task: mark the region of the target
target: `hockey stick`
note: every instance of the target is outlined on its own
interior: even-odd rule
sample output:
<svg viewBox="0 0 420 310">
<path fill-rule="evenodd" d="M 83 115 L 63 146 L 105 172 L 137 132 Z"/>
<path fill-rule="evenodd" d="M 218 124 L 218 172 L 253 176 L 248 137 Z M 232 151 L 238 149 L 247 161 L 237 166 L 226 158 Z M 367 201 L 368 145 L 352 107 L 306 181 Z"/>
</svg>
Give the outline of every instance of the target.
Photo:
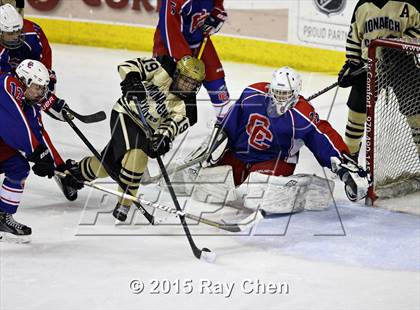
<svg viewBox="0 0 420 310">
<path fill-rule="evenodd" d="M 216 257 L 215 253 L 210 251 L 208 248 L 203 248 L 200 250 L 195 244 L 188 227 L 185 214 L 183 214 L 171 182 L 168 175 L 164 164 L 160 156 L 158 154 L 156 157 L 158 163 L 170 194 L 177 211 L 179 212 L 179 217 L 185 233 L 193 253 L 196 258 L 204 260 L 208 262 L 213 262 Z M 144 116 L 140 106 L 139 102 L 134 98 L 139 116 L 141 121 L 145 128 L 146 134 L 151 142 L 153 133 L 151 128 L 147 122 Z"/>
<path fill-rule="evenodd" d="M 208 156 L 207 152 L 199 157 L 175 167 L 167 169 L 166 173 L 169 175 L 170 174 L 175 173 L 179 171 L 181 171 L 190 167 L 207 159 Z M 162 178 L 163 175 L 162 172 L 152 177 L 145 178 L 145 180 L 142 179 L 141 182 L 142 185 L 146 185 L 154 183 L 158 181 Z"/>
<path fill-rule="evenodd" d="M 149 201 L 141 198 L 137 198 L 129 194 L 123 193 L 104 187 L 93 182 L 88 182 L 86 181 L 82 183 L 88 187 L 93 188 L 106 193 L 113 195 L 122 199 L 126 199 L 132 201 L 133 203 L 137 203 L 172 214 L 177 215 L 175 216 L 183 215 L 187 218 L 219 229 L 234 233 L 241 232 L 248 228 L 252 226 L 263 218 L 263 213 L 256 211 L 252 213 L 238 223 L 230 224 L 222 222 L 218 222 L 181 211 L 181 212 L 174 208 L 160 204 Z M 58 177 L 62 178 L 66 177 L 66 174 L 61 172 L 56 171 L 55 173 Z"/>
<path fill-rule="evenodd" d="M 121 188 L 124 188 L 118 178 L 114 173 L 112 169 L 103 161 L 101 156 L 99 153 L 93 146 L 80 130 L 73 122 L 66 111 L 64 111 L 63 116 L 66 121 L 70 126 L 76 133 L 89 149 L 93 154 L 101 163 L 108 174 L 112 178 L 114 179 Z M 146 218 L 150 224 L 154 225 L 154 216 L 147 212 L 147 211 L 142 205 L 137 202 L 134 202 L 136 206 Z"/>
<path fill-rule="evenodd" d="M 337 81 L 332 84 L 328 86 L 323 89 L 312 95 L 307 98 L 307 101 L 310 101 L 325 93 L 339 85 L 339 82 Z M 365 71 L 366 71 L 367 68 L 365 66 L 351 73 L 351 76 L 356 76 Z"/>
<path fill-rule="evenodd" d="M 205 34 L 202 42 L 200 46 L 200 48 L 197 55 L 197 59 L 201 59 L 204 51 L 204 49 L 208 40 L 209 36 L 206 34 Z"/>
<path fill-rule="evenodd" d="M 175 172 L 181 171 L 201 162 L 206 161 L 212 153 L 212 148 L 214 144 L 221 129 L 221 127 L 214 127 L 209 140 L 202 144 L 199 148 L 195 150 L 187 156 L 187 161 L 180 165 L 179 166 L 171 167 L 166 170 L 168 174 L 177 173 Z M 153 183 L 159 181 L 162 176 L 162 173 L 160 173 L 155 176 L 146 178 L 142 180 L 142 184 L 148 184 Z"/>
<path fill-rule="evenodd" d="M 66 109 L 68 113 L 76 118 L 80 121 L 84 123 L 93 123 L 100 122 L 106 119 L 106 115 L 104 111 L 99 111 L 95 113 L 87 115 L 83 115 L 79 114 L 71 109 L 67 107 Z"/>
</svg>

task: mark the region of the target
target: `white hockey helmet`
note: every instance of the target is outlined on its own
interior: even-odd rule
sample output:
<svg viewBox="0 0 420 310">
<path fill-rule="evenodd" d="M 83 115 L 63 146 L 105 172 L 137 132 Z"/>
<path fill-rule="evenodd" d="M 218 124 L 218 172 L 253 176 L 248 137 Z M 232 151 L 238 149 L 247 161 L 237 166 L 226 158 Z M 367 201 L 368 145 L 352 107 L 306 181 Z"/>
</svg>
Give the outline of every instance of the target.
<svg viewBox="0 0 420 310">
<path fill-rule="evenodd" d="M 40 62 L 35 60 L 27 59 L 21 62 L 18 66 L 15 71 L 17 76 L 24 84 L 28 89 L 33 84 L 34 84 L 41 88 L 41 93 L 39 96 L 40 98 L 45 96 L 48 91 L 48 87 L 50 80 L 49 72 L 47 68 Z"/>
<path fill-rule="evenodd" d="M 24 12 L 25 0 L 0 0 L 0 5 L 10 4 L 14 7 L 15 7 L 18 12 L 22 17 L 24 16 Z"/>
<path fill-rule="evenodd" d="M 11 4 L 6 4 L 1 6 L 0 7 L 0 44 L 7 48 L 12 49 L 18 48 L 22 45 L 24 41 L 23 24 L 23 18 Z"/>
<path fill-rule="evenodd" d="M 296 71 L 291 68 L 287 67 L 281 67 L 273 72 L 273 76 L 272 80 L 270 84 L 268 93 L 270 97 L 271 102 L 276 109 L 276 112 L 281 115 L 291 108 L 297 103 L 299 94 L 301 90 L 302 83 L 300 75 Z"/>
</svg>

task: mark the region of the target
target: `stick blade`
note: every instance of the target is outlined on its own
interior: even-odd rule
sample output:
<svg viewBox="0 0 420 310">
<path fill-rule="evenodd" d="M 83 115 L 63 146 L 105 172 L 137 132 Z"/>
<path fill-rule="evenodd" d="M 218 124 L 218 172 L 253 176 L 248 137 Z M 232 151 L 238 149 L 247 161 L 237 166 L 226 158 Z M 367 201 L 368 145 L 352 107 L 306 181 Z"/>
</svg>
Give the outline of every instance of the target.
<svg viewBox="0 0 420 310">
<path fill-rule="evenodd" d="M 82 115 L 74 111 L 69 108 L 67 108 L 68 112 L 80 121 L 84 123 L 93 123 L 100 122 L 106 119 L 106 113 L 103 111 L 99 111 L 95 113 L 87 115 Z"/>
<path fill-rule="evenodd" d="M 216 253 L 214 252 L 210 252 L 212 251 L 207 248 L 203 248 L 201 251 L 200 260 L 202 260 L 206 262 L 211 263 L 215 262 L 216 258 Z"/>
</svg>

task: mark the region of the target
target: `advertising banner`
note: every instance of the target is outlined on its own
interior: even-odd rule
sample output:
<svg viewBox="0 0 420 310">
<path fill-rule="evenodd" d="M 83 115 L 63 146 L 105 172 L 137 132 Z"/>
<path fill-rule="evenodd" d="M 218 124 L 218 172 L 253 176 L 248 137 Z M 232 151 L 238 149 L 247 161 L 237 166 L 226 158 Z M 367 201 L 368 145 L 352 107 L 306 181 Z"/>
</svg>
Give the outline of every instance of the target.
<svg viewBox="0 0 420 310">
<path fill-rule="evenodd" d="M 329 48 L 344 49 L 346 38 L 353 11 L 358 0 L 298 0 L 297 28 L 298 27 L 297 39 L 301 44 L 310 43 L 322 48 Z"/>
</svg>

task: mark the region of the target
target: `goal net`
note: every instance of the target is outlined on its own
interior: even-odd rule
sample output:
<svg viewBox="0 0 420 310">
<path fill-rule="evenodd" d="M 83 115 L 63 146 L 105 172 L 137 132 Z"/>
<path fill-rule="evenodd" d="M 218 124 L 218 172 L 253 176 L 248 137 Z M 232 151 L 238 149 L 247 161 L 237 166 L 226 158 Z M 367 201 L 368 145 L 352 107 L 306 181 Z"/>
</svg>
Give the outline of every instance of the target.
<svg viewBox="0 0 420 310">
<path fill-rule="evenodd" d="M 420 41 L 414 39 L 410 40 L 394 39 L 379 39 L 371 42 L 369 49 L 367 91 L 366 162 L 373 179 L 373 183 L 369 190 L 367 203 L 376 204 L 382 199 L 406 196 L 420 191 L 420 159 L 419 155 L 420 147 Z M 415 200 L 420 213 L 420 195 L 416 196 Z"/>
</svg>

